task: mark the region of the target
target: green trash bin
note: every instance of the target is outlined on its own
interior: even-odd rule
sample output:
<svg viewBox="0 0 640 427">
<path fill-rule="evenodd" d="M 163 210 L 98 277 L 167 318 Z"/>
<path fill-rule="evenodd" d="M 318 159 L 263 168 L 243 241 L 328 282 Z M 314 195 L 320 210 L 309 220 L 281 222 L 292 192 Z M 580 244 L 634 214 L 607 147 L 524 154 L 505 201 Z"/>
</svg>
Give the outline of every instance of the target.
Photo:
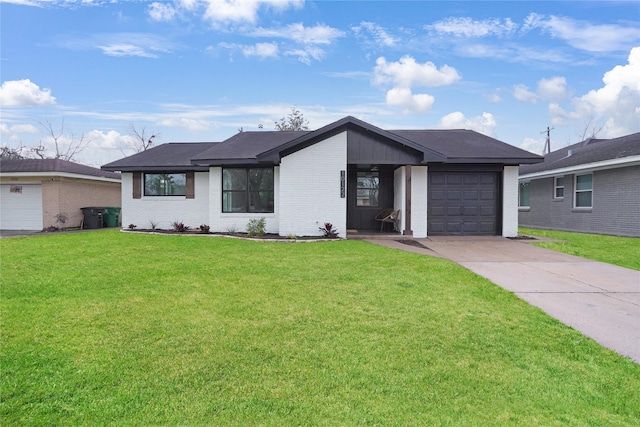
<svg viewBox="0 0 640 427">
<path fill-rule="evenodd" d="M 103 217 L 105 227 L 117 227 L 119 224 L 120 207 L 105 207 Z"/>
</svg>

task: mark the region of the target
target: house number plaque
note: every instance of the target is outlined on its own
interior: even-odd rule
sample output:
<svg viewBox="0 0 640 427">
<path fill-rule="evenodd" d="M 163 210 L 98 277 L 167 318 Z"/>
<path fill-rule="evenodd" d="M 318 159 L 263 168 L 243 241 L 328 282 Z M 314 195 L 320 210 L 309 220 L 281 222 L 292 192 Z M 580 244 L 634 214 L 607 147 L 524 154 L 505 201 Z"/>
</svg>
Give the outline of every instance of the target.
<svg viewBox="0 0 640 427">
<path fill-rule="evenodd" d="M 346 196 L 346 172 L 343 170 L 341 170 L 340 173 L 340 196 L 341 198 L 345 198 Z"/>
</svg>

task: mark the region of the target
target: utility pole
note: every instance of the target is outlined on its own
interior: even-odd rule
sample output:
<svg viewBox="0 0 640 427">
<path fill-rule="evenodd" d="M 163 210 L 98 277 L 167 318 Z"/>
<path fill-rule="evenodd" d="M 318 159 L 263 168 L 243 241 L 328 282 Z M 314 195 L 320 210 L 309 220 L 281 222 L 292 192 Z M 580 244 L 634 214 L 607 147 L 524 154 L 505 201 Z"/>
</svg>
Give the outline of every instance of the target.
<svg viewBox="0 0 640 427">
<path fill-rule="evenodd" d="M 550 153 L 551 152 L 550 141 L 550 132 L 555 128 L 553 127 L 547 127 L 547 129 L 543 131 L 540 132 L 541 134 L 546 133 L 546 140 L 544 149 L 542 154 L 545 155 Z"/>
</svg>

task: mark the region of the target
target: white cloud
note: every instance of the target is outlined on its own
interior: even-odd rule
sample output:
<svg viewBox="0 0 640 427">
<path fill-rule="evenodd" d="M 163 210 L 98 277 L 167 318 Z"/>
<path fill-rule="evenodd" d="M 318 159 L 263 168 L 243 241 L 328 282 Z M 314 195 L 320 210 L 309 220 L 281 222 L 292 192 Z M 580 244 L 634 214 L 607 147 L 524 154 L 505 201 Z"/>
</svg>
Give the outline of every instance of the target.
<svg viewBox="0 0 640 427">
<path fill-rule="evenodd" d="M 590 91 L 586 94 L 574 100 L 575 113 L 584 119 L 594 118 L 605 122 L 602 136 L 609 137 L 616 137 L 621 135 L 640 131 L 640 46 L 632 49 L 628 57 L 628 63 L 624 65 L 619 65 L 604 74 L 603 79 L 604 86 Z"/>
<path fill-rule="evenodd" d="M 394 106 L 401 106 L 407 110 L 423 112 L 430 109 L 435 101 L 434 97 L 428 94 L 412 94 L 412 87 L 438 86 L 451 84 L 459 80 L 460 76 L 454 68 L 445 65 L 438 69 L 432 62 L 418 63 L 411 56 L 404 56 L 397 62 L 387 62 L 384 57 L 379 57 L 374 68 L 372 82 L 376 85 L 392 85 L 392 89 L 387 92 L 386 99 L 387 105 Z"/>
<path fill-rule="evenodd" d="M 176 10 L 171 4 L 156 2 L 154 2 L 149 5 L 148 10 L 149 15 L 152 20 L 160 22 L 169 22 L 173 20 L 176 15 Z"/>
<path fill-rule="evenodd" d="M 439 70 L 432 62 L 428 61 L 422 64 L 417 63 L 415 59 L 409 56 L 404 56 L 397 62 L 387 62 L 384 57 L 379 57 L 376 62 L 373 80 L 374 84 L 382 84 L 391 83 L 395 86 L 405 88 L 415 86 L 438 86 L 447 85 L 457 82 L 461 77 L 454 68 L 444 64 Z"/>
<path fill-rule="evenodd" d="M 56 98 L 51 95 L 51 90 L 47 88 L 43 89 L 28 79 L 23 80 L 4 81 L 0 89 L 0 105 L 7 106 L 25 106 L 52 105 L 56 105 Z"/>
<path fill-rule="evenodd" d="M 134 57 L 157 58 L 157 55 L 146 50 L 143 47 L 131 44 L 125 43 L 116 43 L 112 44 L 106 45 L 101 45 L 97 46 L 104 54 L 108 56 L 121 57 Z"/>
<path fill-rule="evenodd" d="M 497 123 L 494 117 L 491 113 L 485 112 L 480 116 L 469 118 L 465 117 L 463 113 L 458 111 L 446 115 L 441 118 L 439 124 L 439 128 L 450 129 L 470 129 L 489 136 L 495 136 L 495 130 L 497 126 Z"/>
<path fill-rule="evenodd" d="M 421 112 L 429 110 L 432 106 L 436 98 L 428 94 L 413 94 L 410 88 L 393 88 L 387 92 L 386 99 L 387 105 L 392 106 L 400 106 L 409 111 L 414 111 Z"/>
<path fill-rule="evenodd" d="M 200 119 L 196 119 L 183 117 L 184 118 L 167 118 L 159 120 L 157 123 L 160 126 L 172 127 L 185 128 L 191 131 L 201 131 L 209 129 L 211 127 L 209 122 L 205 120 Z"/>
<path fill-rule="evenodd" d="M 525 137 L 523 143 L 518 147 L 530 152 L 540 154 L 543 152 L 546 142 L 545 138 L 540 138 L 536 139 L 527 137 Z"/>
<path fill-rule="evenodd" d="M 223 42 L 218 44 L 219 47 L 231 50 L 240 50 L 245 57 L 258 57 L 264 59 L 278 57 L 279 49 L 278 45 L 275 43 L 257 43 L 253 45 L 247 45 L 228 43 Z M 212 51 L 215 49 L 209 46 L 206 51 Z"/>
<path fill-rule="evenodd" d="M 301 44 L 332 44 L 336 39 L 344 36 L 344 32 L 338 29 L 322 24 L 310 27 L 305 27 L 303 23 L 294 23 L 284 27 L 272 28 L 259 28 L 249 31 L 247 35 L 255 37 L 270 37 L 281 38 L 291 40 Z"/>
<path fill-rule="evenodd" d="M 527 86 L 523 84 L 519 84 L 514 87 L 513 94 L 516 99 L 523 102 L 536 103 L 537 99 L 537 95 L 533 92 L 529 90 Z"/>
<path fill-rule="evenodd" d="M 283 10 L 292 7 L 299 7 L 305 2 L 302 0 L 257 0 L 253 1 L 249 0 L 202 0 L 206 5 L 206 9 L 204 18 L 214 23 L 224 22 L 239 23 L 255 23 L 258 17 L 258 13 L 261 7 L 270 7 L 279 10 Z M 191 1 L 187 4 L 193 4 Z"/>
<path fill-rule="evenodd" d="M 85 139 L 90 141 L 89 146 L 95 149 L 120 149 L 133 144 L 133 138 L 128 135 L 121 135 L 118 131 L 112 130 L 106 132 L 98 130 L 93 130 L 85 133 Z"/>
<path fill-rule="evenodd" d="M 350 27 L 351 29 L 357 37 L 364 39 L 369 35 L 374 39 L 370 42 L 375 45 L 390 47 L 395 46 L 398 42 L 400 40 L 390 35 L 385 28 L 375 23 L 363 21 L 359 25 Z"/>
<path fill-rule="evenodd" d="M 502 98 L 498 92 L 498 91 L 495 92 L 491 94 L 485 96 L 490 102 L 494 103 L 498 103 L 502 102 Z"/>
<path fill-rule="evenodd" d="M 18 124 L 9 126 L 3 122 L 0 126 L 0 132 L 4 134 L 18 134 L 22 133 L 35 134 L 40 132 L 34 125 L 28 124 Z"/>
<path fill-rule="evenodd" d="M 558 101 L 566 97 L 567 93 L 567 85 L 565 77 L 556 77 L 558 76 L 547 79 L 544 78 L 539 81 L 537 86 L 537 90 L 538 96 L 542 98 L 547 100 Z"/>
<path fill-rule="evenodd" d="M 126 32 L 124 33 L 100 33 L 89 36 L 71 38 L 71 37 L 56 39 L 55 43 L 60 47 L 77 51 L 97 49 L 101 50 L 105 55 L 119 57 L 134 57 L 157 58 L 159 53 L 166 53 L 171 51 L 175 46 L 173 42 L 162 36 L 150 33 L 144 33 Z"/>
<path fill-rule="evenodd" d="M 323 49 L 313 46 L 308 46 L 303 48 L 297 49 L 290 49 L 285 51 L 285 55 L 295 57 L 301 62 L 308 65 L 314 60 L 319 61 L 323 58 L 325 53 Z"/>
<path fill-rule="evenodd" d="M 512 35 L 516 30 L 518 26 L 510 18 L 500 19 L 493 18 L 479 21 L 468 17 L 450 17 L 430 25 L 424 27 L 434 33 L 447 36 L 452 35 L 458 37 L 470 37 L 503 36 Z"/>
<path fill-rule="evenodd" d="M 553 37 L 563 40 L 571 46 L 578 49 L 591 52 L 605 52 L 615 50 L 624 50 L 640 41 L 640 33 L 637 26 L 631 25 L 609 24 L 594 24 L 565 17 L 552 15 L 546 16 L 533 13 L 526 18 L 521 31 L 525 32 L 535 28 L 539 28 L 549 33 Z"/>
</svg>

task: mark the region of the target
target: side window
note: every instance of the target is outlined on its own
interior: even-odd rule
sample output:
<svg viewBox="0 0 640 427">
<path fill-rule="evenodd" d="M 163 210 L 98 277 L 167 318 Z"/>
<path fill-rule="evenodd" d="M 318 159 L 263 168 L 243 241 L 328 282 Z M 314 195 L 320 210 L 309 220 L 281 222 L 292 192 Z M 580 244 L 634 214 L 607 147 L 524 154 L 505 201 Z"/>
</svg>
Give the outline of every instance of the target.
<svg viewBox="0 0 640 427">
<path fill-rule="evenodd" d="M 554 198 L 556 199 L 560 199 L 564 198 L 564 177 L 555 177 L 554 180 Z"/>
<path fill-rule="evenodd" d="M 579 208 L 591 208 L 592 206 L 593 178 L 593 174 L 587 174 L 583 175 L 575 175 L 575 187 L 574 207 Z"/>
<path fill-rule="evenodd" d="M 519 184 L 519 201 L 518 206 L 521 207 L 530 207 L 530 182 L 524 182 Z"/>
</svg>

